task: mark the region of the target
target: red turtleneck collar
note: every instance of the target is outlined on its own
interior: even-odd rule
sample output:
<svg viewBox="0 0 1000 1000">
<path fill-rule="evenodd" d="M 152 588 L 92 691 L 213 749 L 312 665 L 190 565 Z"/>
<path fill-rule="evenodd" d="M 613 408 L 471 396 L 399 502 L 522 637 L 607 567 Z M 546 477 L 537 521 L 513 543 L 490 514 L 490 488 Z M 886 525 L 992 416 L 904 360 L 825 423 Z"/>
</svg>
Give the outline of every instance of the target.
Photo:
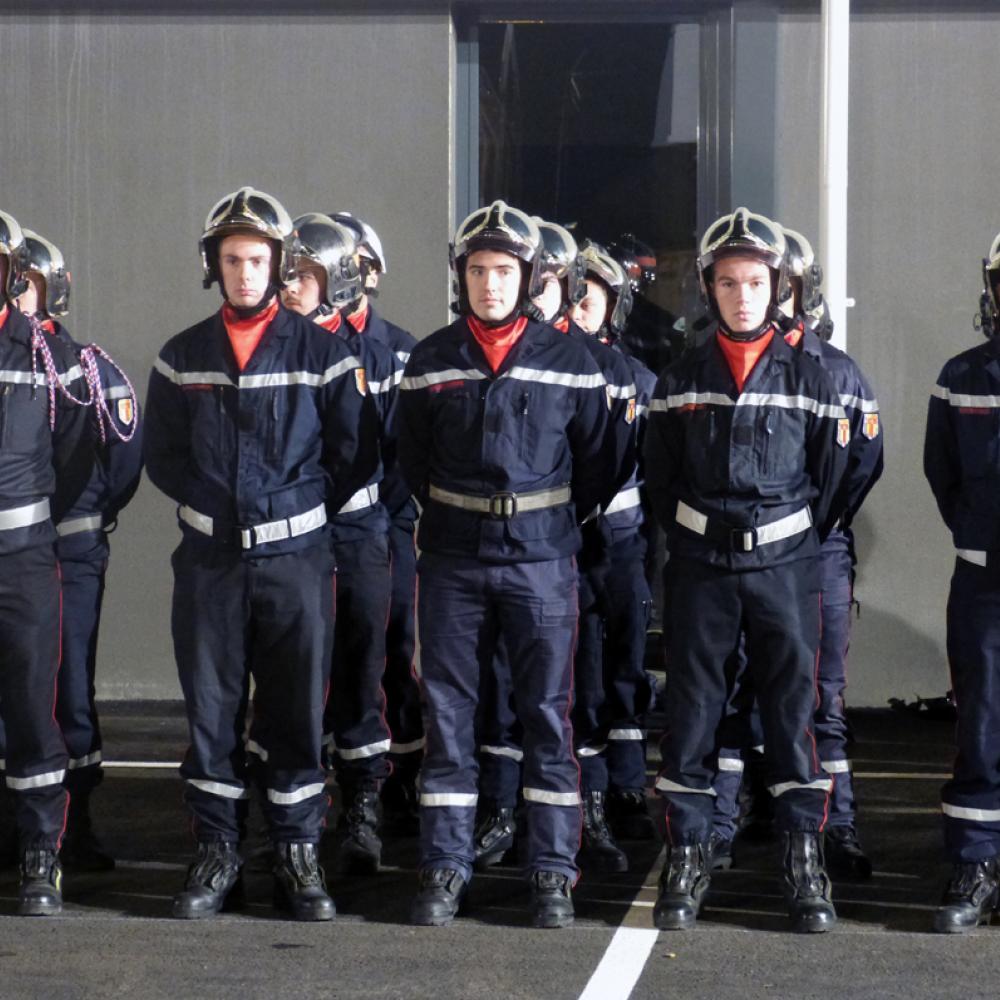
<svg viewBox="0 0 1000 1000">
<path fill-rule="evenodd" d="M 473 315 L 468 315 L 467 322 L 470 330 L 482 349 L 493 372 L 497 372 L 511 349 L 521 337 L 527 325 L 527 318 L 523 316 L 501 326 L 488 326 Z"/>
<path fill-rule="evenodd" d="M 312 319 L 315 323 L 331 333 L 336 333 L 340 328 L 342 324 L 342 317 L 340 311 L 336 311 L 331 313 L 323 315 L 317 315 Z"/>
<path fill-rule="evenodd" d="M 264 332 L 277 314 L 279 307 L 278 297 L 276 295 L 270 305 L 262 311 L 247 319 L 241 319 L 229 303 L 224 303 L 222 310 L 222 318 L 240 371 L 243 371 L 260 341 Z"/>
<path fill-rule="evenodd" d="M 563 333 L 569 333 L 570 321 L 567 315 L 564 314 L 553 321 L 552 325 L 558 330 Z"/>
<path fill-rule="evenodd" d="M 773 325 L 767 332 L 755 340 L 749 341 L 738 341 L 730 338 L 718 331 L 717 340 L 722 350 L 737 386 L 739 392 L 742 392 L 747 379 L 774 336 Z"/>
<path fill-rule="evenodd" d="M 368 321 L 369 308 L 366 302 L 362 307 L 347 315 L 347 322 L 359 333 L 363 333 Z"/>
</svg>

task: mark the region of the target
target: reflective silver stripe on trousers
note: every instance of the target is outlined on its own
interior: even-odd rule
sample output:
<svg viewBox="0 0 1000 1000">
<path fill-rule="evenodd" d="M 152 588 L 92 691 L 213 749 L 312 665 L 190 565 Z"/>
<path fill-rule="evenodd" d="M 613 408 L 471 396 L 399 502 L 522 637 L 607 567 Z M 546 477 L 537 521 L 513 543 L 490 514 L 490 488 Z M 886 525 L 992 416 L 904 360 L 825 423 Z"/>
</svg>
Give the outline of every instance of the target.
<svg viewBox="0 0 1000 1000">
<path fill-rule="evenodd" d="M 428 807 L 446 807 L 450 806 L 463 807 L 475 807 L 478 803 L 478 793 L 436 793 L 420 792 L 420 805 Z"/>
<path fill-rule="evenodd" d="M 31 504 L 0 511 L 0 530 L 11 530 L 28 526 L 42 522 L 48 519 L 50 515 L 49 499 L 46 498 Z"/>
<path fill-rule="evenodd" d="M 581 805 L 581 799 L 578 792 L 556 792 L 528 787 L 524 787 L 522 792 L 524 801 L 547 805 L 571 807 Z"/>
<path fill-rule="evenodd" d="M 102 752 L 99 750 L 79 758 L 71 758 L 68 762 L 68 770 L 80 769 L 102 763 Z"/>
<path fill-rule="evenodd" d="M 638 487 L 632 487 L 619 492 L 607 506 L 604 510 L 604 515 L 609 515 L 620 511 L 637 507 L 640 505 L 640 493 Z"/>
<path fill-rule="evenodd" d="M 830 761 L 821 761 L 821 766 L 824 771 L 829 774 L 837 774 L 850 773 L 852 769 L 850 760 L 832 760 Z"/>
<path fill-rule="evenodd" d="M 571 493 L 569 486 L 564 486 L 549 490 L 517 494 L 498 492 L 496 497 L 513 496 L 519 513 L 559 506 L 570 501 Z M 479 513 L 490 513 L 493 509 L 493 497 L 460 494 L 431 485 L 428 490 L 430 498 L 451 506 Z"/>
<path fill-rule="evenodd" d="M 635 741 L 642 740 L 644 736 L 643 730 L 636 728 L 619 728 L 615 729 L 611 729 L 608 734 L 609 741 Z"/>
<path fill-rule="evenodd" d="M 424 749 L 426 740 L 423 738 L 407 743 L 398 743 L 394 741 L 390 743 L 389 752 L 393 754 L 401 755 L 415 752 Z"/>
<path fill-rule="evenodd" d="M 988 563 L 988 554 L 986 551 L 962 549 L 956 549 L 956 553 L 957 557 L 974 564 L 982 567 L 986 567 Z"/>
<path fill-rule="evenodd" d="M 325 525 L 327 520 L 325 506 L 322 504 L 302 514 L 279 520 L 241 529 L 240 533 L 242 549 L 250 549 L 257 545 L 269 542 L 281 541 L 308 533 Z M 210 536 L 214 534 L 214 519 L 207 515 L 202 514 L 185 505 L 181 505 L 178 509 L 179 518 L 197 531 Z"/>
<path fill-rule="evenodd" d="M 56 525 L 56 530 L 59 537 L 65 537 L 80 533 L 100 530 L 103 525 L 103 518 L 100 514 L 77 518 L 69 520 L 63 521 Z"/>
<path fill-rule="evenodd" d="M 20 778 L 6 775 L 6 787 L 15 790 L 26 790 L 60 784 L 65 778 L 66 769 Z"/>
<path fill-rule="evenodd" d="M 687 787 L 662 777 L 658 777 L 655 786 L 657 790 L 661 791 L 677 793 L 685 793 L 707 795 L 713 797 L 717 796 L 715 790 L 711 788 L 701 789 Z"/>
<path fill-rule="evenodd" d="M 481 745 L 480 752 L 500 757 L 505 757 L 520 762 L 523 758 L 523 751 L 515 748 L 503 746 Z"/>
<path fill-rule="evenodd" d="M 268 752 L 255 741 L 251 739 L 246 739 L 246 751 L 257 756 L 262 761 L 266 762 L 268 759 Z"/>
<path fill-rule="evenodd" d="M 1000 822 L 1000 809 L 994 810 L 985 810 L 956 806 L 942 802 L 942 811 L 944 815 L 956 819 L 985 822 Z"/>
<path fill-rule="evenodd" d="M 804 791 L 820 791 L 829 792 L 832 788 L 832 780 L 828 778 L 824 779 L 818 779 L 809 783 L 787 782 L 769 786 L 769 792 L 775 798 L 779 797 L 787 792 L 799 790 Z"/>
<path fill-rule="evenodd" d="M 390 740 L 386 739 L 375 743 L 357 748 L 342 748 L 332 744 L 333 749 L 339 757 L 345 760 L 353 760 L 369 758 L 388 751 L 390 747 Z"/>
<path fill-rule="evenodd" d="M 756 545 L 761 545 L 773 543 L 798 534 L 808 529 L 812 524 L 811 509 L 806 507 L 797 512 L 769 523 L 756 526 Z M 677 523 L 700 535 L 705 535 L 708 529 L 708 517 L 688 505 L 683 501 L 678 501 L 676 516 Z M 754 526 L 746 526 L 745 530 L 748 534 L 754 530 Z M 741 526 L 731 526 L 733 531 L 743 530 Z"/>
<path fill-rule="evenodd" d="M 600 755 L 605 752 L 607 748 L 606 743 L 598 746 L 584 746 L 576 748 L 575 752 L 578 757 L 595 757 Z"/>
<path fill-rule="evenodd" d="M 269 802 L 278 805 L 293 805 L 324 792 L 324 783 L 320 782 L 304 786 L 292 792 L 284 793 L 271 788 L 267 788 L 267 797 Z"/>
<path fill-rule="evenodd" d="M 222 783 L 200 779 L 187 779 L 189 785 L 201 791 L 221 797 L 238 800 L 245 800 L 250 798 L 249 793 L 242 785 L 238 786 L 228 785 Z"/>
<path fill-rule="evenodd" d="M 742 773 L 744 769 L 744 763 L 741 759 L 724 757 L 719 756 L 717 766 L 719 771 L 738 773 Z"/>
<path fill-rule="evenodd" d="M 359 490 L 338 510 L 337 514 L 344 514 L 368 508 L 374 505 L 379 500 L 379 488 L 378 484 L 372 484 Z"/>
</svg>

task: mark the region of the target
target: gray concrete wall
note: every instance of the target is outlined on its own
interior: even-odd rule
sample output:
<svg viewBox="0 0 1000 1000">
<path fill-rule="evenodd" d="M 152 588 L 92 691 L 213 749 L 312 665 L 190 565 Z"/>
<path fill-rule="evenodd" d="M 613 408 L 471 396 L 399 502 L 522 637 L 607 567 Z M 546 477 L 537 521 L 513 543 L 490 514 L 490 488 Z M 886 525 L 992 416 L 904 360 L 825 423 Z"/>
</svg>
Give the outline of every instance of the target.
<svg viewBox="0 0 1000 1000">
<path fill-rule="evenodd" d="M 847 315 L 847 346 L 878 388 L 886 435 L 886 473 L 863 510 L 856 532 L 861 561 L 856 591 L 862 605 L 851 652 L 849 702 L 858 705 L 884 705 L 887 697 L 940 694 L 950 687 L 944 649 L 944 610 L 954 552 L 922 473 L 922 446 L 928 393 L 945 359 L 981 340 L 971 324 L 981 286 L 980 263 L 1000 225 L 994 166 L 1000 159 L 1000 134 L 996 129 L 996 53 L 1000 35 L 1000 13 L 871 13 L 862 10 L 853 16 L 851 30 L 848 292 L 858 303 Z M 776 215 L 783 221 L 818 239 L 819 118 L 821 60 L 818 12 L 782 16 L 779 28 L 776 149 Z"/>
<path fill-rule="evenodd" d="M 389 271 L 378 306 L 386 316 L 422 336 L 448 320 L 447 244 L 451 230 L 451 87 L 454 43 L 448 14 L 364 17 L 52 16 L 0 15 L 0 63 L 5 69 L 0 115 L 0 206 L 62 247 L 74 277 L 68 326 L 78 339 L 101 342 L 127 369 L 144 395 L 148 370 L 165 339 L 218 308 L 219 293 L 202 290 L 197 242 L 206 212 L 220 196 L 246 183 L 278 196 L 293 215 L 314 210 L 350 209 L 375 225 L 388 251 Z M 171 505 L 146 481 L 115 534 L 100 652 L 98 694 L 108 697 L 179 697 L 169 636 L 170 552 L 179 537 Z"/>
</svg>

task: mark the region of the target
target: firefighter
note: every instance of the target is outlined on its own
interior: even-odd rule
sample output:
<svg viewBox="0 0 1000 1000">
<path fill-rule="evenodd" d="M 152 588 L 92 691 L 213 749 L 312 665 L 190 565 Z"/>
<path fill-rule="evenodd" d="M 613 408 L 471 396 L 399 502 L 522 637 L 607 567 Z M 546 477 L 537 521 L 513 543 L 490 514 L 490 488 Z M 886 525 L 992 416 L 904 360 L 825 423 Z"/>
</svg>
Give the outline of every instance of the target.
<svg viewBox="0 0 1000 1000">
<path fill-rule="evenodd" d="M 19 844 L 20 880 L 18 914 L 51 916 L 62 909 L 62 873 L 59 852 L 68 802 L 64 784 L 68 763 L 66 746 L 55 717 L 56 683 L 60 651 L 60 589 L 55 522 L 64 517 L 86 485 L 92 463 L 85 443 L 88 396 L 86 385 L 71 349 L 60 341 L 46 337 L 35 320 L 24 316 L 12 303 L 27 288 L 23 270 L 24 235 L 15 218 L 0 211 L 0 286 L 5 292 L 0 307 L 0 420 L 0 466 L 4 470 L 0 482 L 0 705 L 6 729 L 5 786 L 12 803 Z"/>
<path fill-rule="evenodd" d="M 323 724 L 331 763 L 342 795 L 338 832 L 338 863 L 341 873 L 377 873 L 381 856 L 378 811 L 380 787 L 389 773 L 390 735 L 386 720 L 382 678 L 386 663 L 386 628 L 392 591 L 389 544 L 389 517 L 379 495 L 385 468 L 395 469 L 395 408 L 403 366 L 388 345 L 359 333 L 343 316 L 356 311 L 363 287 L 357 249 L 352 232 L 323 214 L 313 213 L 294 219 L 297 241 L 293 263 L 295 276 L 282 291 L 283 303 L 337 336 L 344 338 L 365 367 L 369 389 L 379 415 L 381 463 L 369 482 L 330 519 L 337 570 L 337 606 L 330 690 Z"/>
<path fill-rule="evenodd" d="M 417 344 L 406 366 L 400 401 L 400 464 L 421 508 L 418 616 L 427 744 L 421 779 L 421 883 L 410 914 L 414 924 L 448 924 L 456 913 L 471 876 L 478 774 L 475 717 L 481 675 L 492 667 L 501 640 L 512 672 L 516 711 L 523 730 L 524 773 L 522 793 L 527 813 L 526 865 L 532 891 L 531 914 L 536 927 L 567 927 L 573 920 L 572 896 L 581 818 L 578 769 L 573 754 L 569 710 L 577 603 L 574 557 L 580 546 L 579 522 L 596 507 L 610 500 L 607 430 L 609 390 L 587 350 L 549 326 L 523 315 L 538 291 L 539 229 L 526 214 L 499 201 L 473 212 L 459 227 L 451 251 L 461 318 Z"/>
<path fill-rule="evenodd" d="M 843 481 L 844 514 L 823 543 L 820 556 L 822 629 L 817 672 L 819 695 L 814 721 L 818 752 L 822 768 L 830 777 L 832 785 L 824 842 L 827 867 L 832 875 L 865 880 L 872 875 L 872 865 L 861 845 L 856 826 L 856 806 L 848 748 L 851 736 L 844 703 L 856 557 L 852 522 L 883 469 L 883 440 L 878 401 L 870 384 L 853 359 L 828 342 L 833 329 L 821 290 L 822 270 L 806 237 L 784 226 L 789 295 L 779 304 L 787 318 L 785 340 L 811 357 L 827 371 L 851 423 L 847 473 Z M 721 751 L 713 837 L 713 861 L 728 857 L 735 828 L 736 796 L 745 750 L 761 741 L 753 735 L 742 749 Z M 752 691 L 736 694 L 737 716 L 748 713 L 753 696 Z M 736 730 L 759 735 L 759 718 L 736 725 Z"/>
<path fill-rule="evenodd" d="M 417 779 L 423 755 L 424 738 L 419 691 L 414 665 L 416 625 L 415 601 L 416 587 L 416 553 L 414 538 L 418 509 L 397 467 L 390 464 L 385 470 L 381 493 L 390 517 L 389 537 L 392 583 L 392 595 L 386 634 L 386 660 L 383 684 L 391 739 L 389 757 L 393 768 L 381 788 L 385 830 L 398 835 L 415 835 L 418 831 Z M 358 248 L 363 288 L 362 294 L 346 313 L 347 322 L 363 337 L 389 347 L 403 366 L 417 340 L 407 331 L 386 320 L 374 308 L 371 300 L 378 296 L 381 277 L 388 272 L 387 258 L 380 238 L 372 226 L 349 212 L 338 212 L 331 217 L 353 233 Z"/>
<path fill-rule="evenodd" d="M 562 226 L 534 217 L 541 239 L 539 268 L 542 288 L 531 303 L 545 321 L 582 344 L 593 357 L 609 386 L 609 437 L 616 486 L 624 486 L 636 464 L 636 413 L 635 390 L 629 365 L 621 355 L 574 324 L 569 315 L 586 292 L 586 264 L 572 235 Z M 513 703 L 509 671 L 501 661 L 496 669 L 483 675 L 480 710 L 480 817 L 475 834 L 476 867 L 486 868 L 501 861 L 515 845 L 515 816 L 523 751 Z M 578 558 L 579 641 L 574 670 L 574 712 L 583 711 L 581 701 L 602 704 L 603 677 L 601 667 L 602 627 L 597 605 L 601 583 L 608 570 L 611 533 L 605 518 L 589 517 L 582 527 L 583 543 Z M 582 866 L 601 871 L 627 871 L 628 858 L 615 842 L 605 816 L 606 771 L 602 759 L 588 761 L 602 752 L 596 741 L 583 745 L 575 739 L 583 780 L 583 832 L 579 861 Z M 581 668 L 587 671 L 587 679 L 581 684 Z M 592 772 L 598 780 L 587 782 Z"/>
<path fill-rule="evenodd" d="M 663 765 L 656 784 L 667 803 L 667 853 L 653 920 L 662 929 L 692 928 L 710 879 L 707 847 L 711 829 L 716 731 L 728 696 L 724 664 L 745 632 L 751 678 L 760 704 L 777 827 L 782 836 L 783 889 L 794 931 L 824 932 L 836 922 L 829 879 L 824 869 L 821 835 L 830 783 L 816 759 L 812 719 L 816 696 L 814 667 L 819 638 L 818 548 L 841 514 L 838 501 L 851 427 L 829 378 L 812 358 L 788 345 L 775 327 L 786 280 L 784 235 L 777 224 L 742 207 L 712 223 L 702 239 L 698 264 L 704 295 L 716 319 L 716 333 L 665 371 L 659 378 L 650 408 L 645 447 L 647 487 L 654 512 L 667 532 L 671 560 L 666 607 L 670 622 L 666 733 L 661 746 Z"/>
<path fill-rule="evenodd" d="M 138 486 L 142 464 L 138 406 L 129 378 L 101 347 L 75 343 L 59 319 L 69 311 L 70 274 L 60 250 L 45 238 L 25 229 L 22 268 L 28 285 L 16 301 L 21 312 L 36 319 L 45 332 L 74 351 L 92 390 L 87 448 L 92 458 L 92 470 L 85 490 L 57 525 L 57 551 L 62 583 L 62 640 L 55 715 L 70 755 L 64 783 L 69 796 L 66 831 L 60 855 L 64 867 L 95 871 L 114 869 L 114 861 L 93 834 L 89 797 L 103 779 L 101 735 L 95 697 L 96 653 L 109 550 L 109 533 L 115 529 L 119 513 L 129 503 Z"/>
<path fill-rule="evenodd" d="M 997 732 L 1000 725 L 1000 687 L 998 683 L 998 624 L 1000 616 L 1000 439 L 996 417 L 1000 407 L 1000 343 L 995 336 L 1000 300 L 1000 233 L 993 240 L 983 266 L 987 342 L 958 354 L 945 364 L 932 391 L 928 409 L 923 468 L 957 552 L 947 606 L 947 649 L 957 713 L 957 753 L 951 778 L 941 789 L 945 850 L 953 867 L 932 925 L 937 932 L 964 933 L 989 920 L 1000 899 L 1000 775 L 997 770 Z"/>
<path fill-rule="evenodd" d="M 644 668 L 646 637 L 652 595 L 645 574 L 647 542 L 644 511 L 645 494 L 639 460 L 633 463 L 628 480 L 601 516 L 610 534 L 608 571 L 596 585 L 598 596 L 593 625 L 581 625 L 577 664 L 577 697 L 573 717 L 577 752 L 581 762 L 585 802 L 602 793 L 607 795 L 607 814 L 620 837 L 646 839 L 654 835 L 645 794 L 645 745 L 644 718 L 654 692 Z M 641 449 L 647 409 L 657 377 L 640 360 L 620 348 L 632 301 L 631 288 L 623 268 L 598 244 L 587 242 L 580 253 L 585 265 L 586 294 L 571 314 L 584 331 L 613 349 L 627 363 L 636 391 L 633 419 L 637 443 Z"/>
<path fill-rule="evenodd" d="M 261 725 L 268 822 L 274 847 L 275 901 L 299 920 L 332 920 L 335 910 L 316 857 L 327 805 L 321 756 L 323 704 L 328 682 L 333 635 L 334 569 L 327 519 L 370 481 L 378 463 L 377 422 L 363 367 L 345 342 L 282 306 L 277 291 L 291 273 L 292 223 L 278 200 L 247 186 L 221 199 L 209 213 L 200 242 L 205 287 L 218 282 L 225 301 L 217 313 L 167 342 L 150 375 L 145 432 L 145 462 L 152 482 L 177 503 L 182 539 L 172 558 L 175 580 L 172 621 L 175 652 L 192 740 L 181 769 L 198 852 L 172 910 L 177 918 L 204 918 L 239 900 L 247 792 L 243 737 L 250 676 L 255 682 L 255 711 Z"/>
</svg>

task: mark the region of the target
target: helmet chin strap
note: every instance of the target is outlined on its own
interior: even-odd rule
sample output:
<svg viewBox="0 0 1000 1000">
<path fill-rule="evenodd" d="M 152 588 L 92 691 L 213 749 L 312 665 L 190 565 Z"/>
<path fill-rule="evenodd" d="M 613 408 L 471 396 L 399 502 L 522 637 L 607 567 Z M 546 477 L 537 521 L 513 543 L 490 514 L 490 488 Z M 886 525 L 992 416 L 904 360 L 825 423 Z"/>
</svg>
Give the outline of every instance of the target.
<svg viewBox="0 0 1000 1000">
<path fill-rule="evenodd" d="M 262 312 L 270 306 L 271 302 L 279 290 L 278 285 L 271 280 L 258 303 L 253 306 L 238 306 L 226 300 L 229 305 L 240 319 L 249 319 Z M 225 292 L 223 288 L 223 296 L 225 299 Z"/>
</svg>

